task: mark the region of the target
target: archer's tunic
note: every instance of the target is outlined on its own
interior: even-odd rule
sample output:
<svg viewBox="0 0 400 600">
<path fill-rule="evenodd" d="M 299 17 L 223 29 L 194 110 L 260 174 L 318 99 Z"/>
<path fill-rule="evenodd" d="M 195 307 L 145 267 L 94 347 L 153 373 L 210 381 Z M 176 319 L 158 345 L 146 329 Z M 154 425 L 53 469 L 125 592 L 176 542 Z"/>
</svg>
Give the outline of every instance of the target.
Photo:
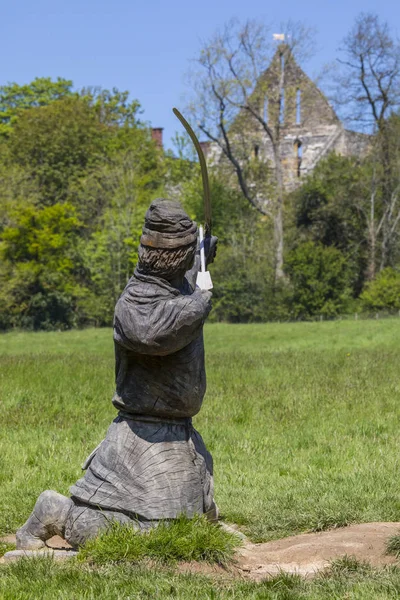
<svg viewBox="0 0 400 600">
<path fill-rule="evenodd" d="M 165 280 L 135 272 L 124 291 L 116 306 L 114 322 L 114 333 L 116 364 L 116 392 L 113 399 L 114 405 L 125 414 L 144 414 L 170 418 L 177 417 L 191 417 L 198 413 L 205 393 L 206 385 L 204 359 L 203 324 L 211 308 L 210 301 L 211 294 L 197 289 L 193 292 L 186 281 L 181 291 L 173 287 Z"/>
</svg>

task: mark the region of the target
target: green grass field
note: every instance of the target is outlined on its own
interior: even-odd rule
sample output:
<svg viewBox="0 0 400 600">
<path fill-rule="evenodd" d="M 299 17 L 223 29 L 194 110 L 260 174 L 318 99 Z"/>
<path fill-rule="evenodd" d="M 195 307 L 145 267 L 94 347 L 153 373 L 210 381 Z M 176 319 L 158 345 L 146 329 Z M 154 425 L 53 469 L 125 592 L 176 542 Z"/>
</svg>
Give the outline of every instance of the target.
<svg viewBox="0 0 400 600">
<path fill-rule="evenodd" d="M 202 412 L 193 420 L 214 457 L 216 498 L 223 519 L 240 525 L 254 541 L 263 541 L 299 532 L 314 531 L 355 522 L 400 521 L 400 456 L 399 447 L 400 395 L 400 319 L 376 321 L 247 325 L 208 325 L 206 331 L 208 389 Z M 111 403 L 114 370 L 112 330 L 92 330 L 57 333 L 11 333 L 0 335 L 0 536 L 14 531 L 26 520 L 40 491 L 50 488 L 65 494 L 80 474 L 80 464 L 102 438 L 115 413 Z M 206 579 L 199 576 L 179 576 L 170 569 L 150 570 L 143 565 L 107 565 L 97 569 L 79 564 L 58 565 L 43 561 L 0 567 L 0 598 L 14 599 L 41 598 L 396 598 L 400 597 L 400 569 L 379 570 L 335 568 L 331 575 L 310 582 L 285 577 L 260 585 Z"/>
</svg>

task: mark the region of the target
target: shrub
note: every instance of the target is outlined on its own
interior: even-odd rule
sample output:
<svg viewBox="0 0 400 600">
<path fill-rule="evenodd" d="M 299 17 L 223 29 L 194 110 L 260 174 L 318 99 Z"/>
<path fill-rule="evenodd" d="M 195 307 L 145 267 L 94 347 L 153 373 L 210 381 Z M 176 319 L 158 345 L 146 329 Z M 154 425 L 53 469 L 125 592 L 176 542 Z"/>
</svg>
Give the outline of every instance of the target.
<svg viewBox="0 0 400 600">
<path fill-rule="evenodd" d="M 346 266 L 346 259 L 342 252 L 333 247 L 326 247 L 321 244 L 312 242 L 304 242 L 289 253 L 286 259 L 285 269 L 290 278 L 293 290 L 290 302 L 292 315 L 296 318 L 300 317 L 305 318 L 320 315 L 331 317 L 343 312 L 350 301 L 349 276 Z"/>
<path fill-rule="evenodd" d="M 203 516 L 196 516 L 191 519 L 181 516 L 175 520 L 162 522 L 156 527 L 144 532 L 138 532 L 128 525 L 122 525 L 115 522 L 110 525 L 109 529 L 103 532 L 96 538 L 87 542 L 79 554 L 80 560 L 87 560 L 96 564 L 105 564 L 111 562 L 129 561 L 134 562 L 144 559 L 152 559 L 164 562 L 183 561 L 203 561 L 224 564 L 232 559 L 235 546 L 240 544 L 239 539 L 218 526 L 211 523 Z"/>
<path fill-rule="evenodd" d="M 363 292 L 360 297 L 362 304 L 364 310 L 400 310 L 400 273 L 391 267 L 387 267 L 379 273 L 375 280 L 367 284 Z"/>
</svg>

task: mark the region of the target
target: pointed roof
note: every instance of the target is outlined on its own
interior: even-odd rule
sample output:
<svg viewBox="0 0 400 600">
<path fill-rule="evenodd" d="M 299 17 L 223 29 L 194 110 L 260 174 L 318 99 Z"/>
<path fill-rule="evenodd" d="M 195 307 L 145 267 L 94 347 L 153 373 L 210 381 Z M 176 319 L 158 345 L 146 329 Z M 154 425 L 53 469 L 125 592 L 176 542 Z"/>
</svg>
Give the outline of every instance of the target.
<svg viewBox="0 0 400 600">
<path fill-rule="evenodd" d="M 284 43 L 279 45 L 269 65 L 259 78 L 249 100 L 254 104 L 259 106 L 260 111 L 268 113 L 267 120 L 272 122 L 279 118 L 281 94 L 281 85 L 282 69 L 284 78 L 282 95 L 284 107 L 284 116 L 281 128 L 287 128 L 293 126 L 302 126 L 306 128 L 314 128 L 320 125 L 332 125 L 341 123 L 336 113 L 323 93 L 297 63 L 288 45 Z M 236 118 L 232 126 L 235 130 L 241 128 L 250 117 L 248 111 L 242 110 Z M 255 126 L 254 119 L 250 119 Z"/>
</svg>

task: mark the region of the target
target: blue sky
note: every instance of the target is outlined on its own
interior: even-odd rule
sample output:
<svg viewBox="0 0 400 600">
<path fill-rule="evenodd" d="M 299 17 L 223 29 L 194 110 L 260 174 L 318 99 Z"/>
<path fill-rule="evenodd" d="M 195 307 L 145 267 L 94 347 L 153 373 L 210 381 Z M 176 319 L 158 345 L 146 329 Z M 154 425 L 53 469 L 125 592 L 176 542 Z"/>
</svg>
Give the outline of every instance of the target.
<svg viewBox="0 0 400 600">
<path fill-rule="evenodd" d="M 341 40 L 351 27 L 356 16 L 363 11 L 376 12 L 400 34 L 400 0 L 281 0 L 267 2 L 263 0 L 168 0 L 117 0 L 113 2 L 102 0 L 13 0 L 2 4 L 0 14 L 0 52 L 1 60 L 0 85 L 10 82 L 27 83 L 37 76 L 64 77 L 73 81 L 76 88 L 91 85 L 130 91 L 132 97 L 139 100 L 144 110 L 143 118 L 156 127 L 164 127 L 164 144 L 170 147 L 170 139 L 180 127 L 171 111 L 174 105 L 182 108 L 186 91 L 184 77 L 203 40 L 208 38 L 218 27 L 234 16 L 240 19 L 254 18 L 275 24 L 278 32 L 280 23 L 288 19 L 299 20 L 316 29 L 317 53 L 306 68 L 310 75 L 317 74 L 324 64 L 334 61 Z"/>
</svg>

